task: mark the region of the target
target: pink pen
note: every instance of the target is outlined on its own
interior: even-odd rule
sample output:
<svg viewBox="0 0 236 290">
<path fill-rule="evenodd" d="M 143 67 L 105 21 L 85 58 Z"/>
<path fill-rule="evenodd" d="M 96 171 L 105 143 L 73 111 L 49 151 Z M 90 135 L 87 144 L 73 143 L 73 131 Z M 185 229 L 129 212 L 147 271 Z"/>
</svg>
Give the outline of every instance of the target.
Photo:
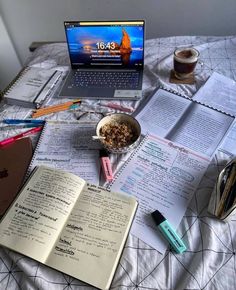
<svg viewBox="0 0 236 290">
<path fill-rule="evenodd" d="M 100 158 L 103 172 L 105 179 L 105 180 L 109 182 L 113 180 L 113 176 L 112 169 L 109 157 L 108 156 L 108 155 L 105 150 L 101 150 L 100 153 Z"/>
<path fill-rule="evenodd" d="M 17 135 L 13 137 L 8 138 L 0 142 L 0 146 L 5 146 L 3 145 L 9 144 L 28 135 L 33 134 L 42 130 L 43 126 L 39 126 L 39 127 L 34 128 L 27 131 L 23 133 Z"/>
<path fill-rule="evenodd" d="M 113 103 L 109 102 L 111 103 L 108 103 L 100 106 L 102 106 L 107 107 L 112 109 L 116 109 L 122 111 L 132 113 L 133 111 L 133 109 L 125 107 L 124 106 Z"/>
</svg>

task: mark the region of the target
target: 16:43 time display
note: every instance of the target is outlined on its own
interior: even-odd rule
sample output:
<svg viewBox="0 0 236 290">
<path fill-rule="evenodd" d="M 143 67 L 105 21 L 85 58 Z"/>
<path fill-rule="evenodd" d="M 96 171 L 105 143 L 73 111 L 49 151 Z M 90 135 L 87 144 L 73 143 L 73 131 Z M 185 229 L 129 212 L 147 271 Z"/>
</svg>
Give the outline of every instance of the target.
<svg viewBox="0 0 236 290">
<path fill-rule="evenodd" d="M 104 42 L 98 42 L 96 43 L 97 49 L 102 50 L 107 50 L 105 49 L 114 50 L 116 48 L 115 43 L 116 42 L 106 42 L 108 43 Z"/>
</svg>

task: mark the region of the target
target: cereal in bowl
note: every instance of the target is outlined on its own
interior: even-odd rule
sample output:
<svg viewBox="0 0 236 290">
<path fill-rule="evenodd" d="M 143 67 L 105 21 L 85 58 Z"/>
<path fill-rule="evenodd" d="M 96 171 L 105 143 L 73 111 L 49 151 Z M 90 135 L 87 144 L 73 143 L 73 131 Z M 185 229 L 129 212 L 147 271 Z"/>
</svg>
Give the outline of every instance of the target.
<svg viewBox="0 0 236 290">
<path fill-rule="evenodd" d="M 100 129 L 100 136 L 105 137 L 105 139 L 101 141 L 103 142 L 105 146 L 112 148 L 122 148 L 128 146 L 133 143 L 133 142 L 137 137 L 133 132 L 131 125 L 127 123 L 123 122 L 121 122 L 113 121 L 113 122 L 105 124 Z"/>
</svg>

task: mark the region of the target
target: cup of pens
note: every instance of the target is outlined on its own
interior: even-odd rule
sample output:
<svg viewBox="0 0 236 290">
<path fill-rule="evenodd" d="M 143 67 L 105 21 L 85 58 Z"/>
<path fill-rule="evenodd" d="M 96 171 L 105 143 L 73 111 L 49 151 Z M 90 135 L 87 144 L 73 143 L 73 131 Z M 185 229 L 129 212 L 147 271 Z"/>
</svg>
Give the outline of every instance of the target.
<svg viewBox="0 0 236 290">
<path fill-rule="evenodd" d="M 104 148 L 111 153 L 126 153 L 134 149 L 139 144 L 141 135 L 141 128 L 139 122 L 135 118 L 130 115 L 123 113 L 114 113 L 103 118 L 99 121 L 96 128 L 96 132 L 97 136 L 101 143 Z"/>
</svg>

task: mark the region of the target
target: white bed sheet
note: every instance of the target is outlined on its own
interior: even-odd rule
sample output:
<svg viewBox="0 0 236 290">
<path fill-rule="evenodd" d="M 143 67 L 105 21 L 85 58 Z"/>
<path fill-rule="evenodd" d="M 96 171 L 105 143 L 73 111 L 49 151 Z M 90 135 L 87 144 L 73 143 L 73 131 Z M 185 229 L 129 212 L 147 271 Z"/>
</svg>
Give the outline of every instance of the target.
<svg viewBox="0 0 236 290">
<path fill-rule="evenodd" d="M 219 149 L 193 198 L 184 216 L 180 226 L 178 232 L 187 245 L 187 250 L 184 254 L 178 255 L 169 249 L 162 255 L 134 236 L 130 235 L 126 244 L 120 263 L 113 281 L 111 289 L 180 289 L 236 289 L 236 226 L 236 216 L 228 223 L 220 222 L 210 216 L 207 211 L 207 206 L 217 175 L 227 160 L 233 156 L 227 151 L 234 146 L 231 138 L 235 138 L 236 130 L 234 129 L 229 137 L 226 136 L 225 144 L 230 144 L 225 152 L 224 148 Z M 190 97 L 199 89 L 214 70 L 226 76 L 236 80 L 236 36 L 222 37 L 182 36 L 176 37 L 159 38 L 145 41 L 145 65 L 143 91 L 143 98 L 149 95 L 157 86 L 161 85 Z M 78 280 L 47 267 L 33 260 L 4 248 L 0 248 L 0 289 L 95 289 Z M 200 61 L 196 69 L 196 85 L 178 85 L 169 83 L 169 72 L 172 67 L 172 55 L 175 48 L 181 46 L 193 46 L 200 51 Z M 57 67 L 64 70 L 69 63 L 66 44 L 57 43 L 43 46 L 36 50 L 27 60 L 27 64 L 46 67 Z M 29 115 L 30 110 L 19 107 L 3 105 L 0 112 L 0 118 L 23 118 Z M 77 115 L 71 112 L 62 112 L 48 117 L 48 119 L 67 119 L 76 118 Z M 85 101 L 84 109 L 101 109 L 96 101 Z M 0 139 L 18 133 L 14 129 L 10 132 L 0 131 Z M 122 101 L 123 105 L 136 108 L 140 102 Z M 112 160 L 120 166 L 127 157 L 122 155 L 121 160 Z M 52 100 L 56 104 L 59 100 Z M 103 111 L 108 112 L 104 107 Z"/>
</svg>

